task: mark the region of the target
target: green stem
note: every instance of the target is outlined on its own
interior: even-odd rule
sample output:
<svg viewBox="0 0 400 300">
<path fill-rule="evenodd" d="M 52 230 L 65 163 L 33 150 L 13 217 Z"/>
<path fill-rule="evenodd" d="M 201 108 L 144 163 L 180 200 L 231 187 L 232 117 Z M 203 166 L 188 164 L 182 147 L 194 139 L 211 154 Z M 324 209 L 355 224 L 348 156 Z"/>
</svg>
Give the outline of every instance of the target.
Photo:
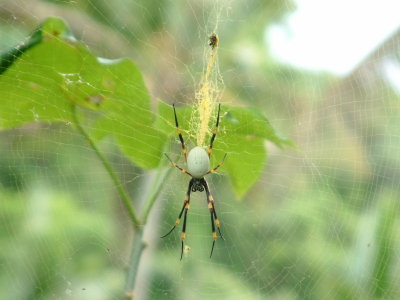
<svg viewBox="0 0 400 300">
<path fill-rule="evenodd" d="M 142 241 L 143 233 L 143 227 L 138 227 L 135 232 L 135 237 L 133 241 L 132 249 L 129 268 L 125 288 L 125 295 L 127 299 L 134 299 L 134 291 L 139 264 L 142 252 L 145 247 L 145 243 Z M 167 171 L 162 172 L 158 172 L 156 178 L 154 178 L 150 188 L 150 192 L 145 201 L 145 205 L 143 211 L 143 215 L 141 219 L 143 225 L 145 225 L 150 212 L 155 202 L 159 196 L 165 183 L 165 182 L 172 172 L 173 168 L 172 167 L 167 169 Z"/>
<path fill-rule="evenodd" d="M 166 180 L 170 175 L 173 169 L 171 168 L 164 172 L 159 172 L 152 184 L 149 195 L 146 200 L 143 211 L 142 222 L 138 219 L 137 214 L 126 191 L 111 165 L 101 152 L 80 123 L 77 115 L 76 104 L 71 104 L 72 115 L 76 126 L 80 133 L 85 137 L 111 177 L 127 210 L 134 227 L 135 236 L 133 241 L 132 250 L 125 288 L 125 295 L 127 299 L 133 299 L 133 295 L 141 256 L 146 244 L 143 241 L 144 228 L 141 224 L 145 224 L 153 206 L 160 194 L 163 186 Z"/>
<path fill-rule="evenodd" d="M 129 268 L 125 285 L 125 295 L 126 299 L 134 299 L 134 289 L 137 275 L 139 267 L 140 260 L 142 252 L 146 245 L 142 240 L 144 231 L 143 227 L 136 230 L 135 236 L 133 242 Z"/>
<path fill-rule="evenodd" d="M 71 104 L 71 109 L 73 118 L 76 126 L 79 131 L 86 139 L 100 160 L 107 171 L 113 182 L 126 208 L 130 218 L 135 228 L 137 228 L 141 225 L 134 207 L 131 201 L 120 180 L 113 169 L 111 165 L 105 157 L 100 151 L 94 142 L 86 131 L 80 123 L 79 119 L 77 115 L 76 106 L 75 104 Z"/>
</svg>

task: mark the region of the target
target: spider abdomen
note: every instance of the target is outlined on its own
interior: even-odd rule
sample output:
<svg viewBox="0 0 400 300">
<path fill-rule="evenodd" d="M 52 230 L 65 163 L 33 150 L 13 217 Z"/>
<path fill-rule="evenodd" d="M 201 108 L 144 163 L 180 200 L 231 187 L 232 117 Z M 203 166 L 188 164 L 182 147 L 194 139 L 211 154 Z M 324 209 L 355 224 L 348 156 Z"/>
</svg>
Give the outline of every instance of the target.
<svg viewBox="0 0 400 300">
<path fill-rule="evenodd" d="M 187 160 L 188 172 L 195 178 L 201 178 L 205 176 L 203 175 L 206 175 L 210 168 L 210 162 L 209 157 L 207 153 L 203 148 L 199 147 L 195 147 L 189 152 Z"/>
</svg>

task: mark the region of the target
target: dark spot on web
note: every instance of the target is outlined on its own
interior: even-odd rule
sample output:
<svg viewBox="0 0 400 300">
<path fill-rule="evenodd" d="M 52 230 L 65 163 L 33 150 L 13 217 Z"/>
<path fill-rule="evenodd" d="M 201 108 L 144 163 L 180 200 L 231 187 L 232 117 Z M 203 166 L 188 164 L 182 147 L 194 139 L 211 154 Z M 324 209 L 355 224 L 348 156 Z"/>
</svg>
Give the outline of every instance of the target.
<svg viewBox="0 0 400 300">
<path fill-rule="evenodd" d="M 103 96 L 99 94 L 100 95 L 94 95 L 86 97 L 86 101 L 89 103 L 97 105 L 95 106 L 100 106 L 100 104 L 104 101 L 104 97 Z"/>
</svg>

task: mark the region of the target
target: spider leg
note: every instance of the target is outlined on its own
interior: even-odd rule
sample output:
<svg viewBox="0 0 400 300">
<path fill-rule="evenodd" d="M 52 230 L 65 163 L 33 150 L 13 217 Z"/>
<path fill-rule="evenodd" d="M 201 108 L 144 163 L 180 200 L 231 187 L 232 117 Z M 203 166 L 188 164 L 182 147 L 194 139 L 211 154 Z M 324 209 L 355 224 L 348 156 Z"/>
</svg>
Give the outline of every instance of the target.
<svg viewBox="0 0 400 300">
<path fill-rule="evenodd" d="M 192 175 L 186 170 L 177 165 L 176 163 L 172 161 L 170 157 L 165 153 L 164 153 L 165 155 L 171 163 L 172 165 L 173 166 L 177 168 L 183 172 L 184 173 L 192 177 Z"/>
<path fill-rule="evenodd" d="M 176 128 L 177 128 L 178 135 L 182 146 L 182 151 L 184 155 L 185 161 L 187 161 L 187 149 L 186 149 L 183 137 L 181 131 L 179 127 L 178 120 L 175 108 L 175 104 L 173 104 L 174 115 Z"/>
<path fill-rule="evenodd" d="M 223 165 L 227 155 L 227 153 L 225 153 L 225 154 L 222 161 L 215 167 L 207 172 L 206 175 L 212 173 L 214 173 L 217 169 Z"/>
<path fill-rule="evenodd" d="M 176 227 L 177 226 L 179 225 L 184 209 L 188 201 L 188 195 L 186 195 L 183 206 L 175 223 L 175 224 L 168 233 L 160 237 L 163 238 L 169 235 Z"/>
<path fill-rule="evenodd" d="M 182 238 L 181 258 L 182 260 L 183 254 L 183 250 L 185 235 L 186 227 L 187 213 L 190 207 L 190 195 L 193 183 L 193 178 L 189 183 L 188 189 L 186 195 L 183 206 L 176 221 L 174 225 L 168 233 L 161 237 L 162 238 L 163 238 L 167 236 L 179 225 L 183 212 L 185 211 L 184 215 L 184 219 L 182 233 L 181 240 Z"/>
<path fill-rule="evenodd" d="M 213 216 L 212 209 L 210 209 L 211 221 L 213 236 L 213 241 L 211 250 L 210 254 L 210 258 L 211 258 L 213 253 L 215 243 L 217 236 L 216 238 L 215 226 Z"/>
<path fill-rule="evenodd" d="M 217 117 L 216 126 L 214 130 L 213 134 L 211 138 L 210 143 L 208 154 L 209 158 L 210 157 L 213 149 L 213 143 L 218 132 L 219 123 L 220 115 L 220 110 L 221 104 L 219 104 L 218 109 L 218 113 Z"/>
<path fill-rule="evenodd" d="M 215 219 L 215 221 L 219 234 L 222 239 L 223 240 L 224 240 L 223 236 L 220 230 L 220 223 L 218 218 L 216 212 L 213 199 L 211 196 L 212 200 L 213 201 L 210 201 L 212 205 Z"/>
<path fill-rule="evenodd" d="M 205 179 L 204 178 L 202 182 L 206 192 L 207 198 L 208 207 L 210 211 L 211 221 L 212 230 L 213 236 L 213 241 L 210 255 L 210 259 L 212 257 L 214 246 L 217 238 L 215 228 L 215 224 L 217 228 L 221 238 L 223 239 L 223 237 L 220 230 L 220 223 L 217 216 L 215 211 L 214 200 L 209 190 L 208 185 Z"/>
<path fill-rule="evenodd" d="M 183 257 L 184 243 L 186 230 L 187 214 L 190 207 L 190 197 L 189 199 L 186 203 L 185 207 L 184 220 L 182 229 L 181 240 L 181 255 L 180 259 L 181 261 Z"/>
</svg>

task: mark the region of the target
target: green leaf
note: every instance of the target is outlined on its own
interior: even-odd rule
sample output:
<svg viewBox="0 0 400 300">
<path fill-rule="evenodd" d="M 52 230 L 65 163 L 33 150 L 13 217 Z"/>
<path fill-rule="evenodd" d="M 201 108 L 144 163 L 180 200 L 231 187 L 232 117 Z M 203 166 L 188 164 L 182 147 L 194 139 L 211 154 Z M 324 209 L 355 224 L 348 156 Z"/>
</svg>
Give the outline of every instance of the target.
<svg viewBox="0 0 400 300">
<path fill-rule="evenodd" d="M 280 147 L 287 145 L 292 145 L 291 142 L 278 136 L 268 121 L 262 114 L 255 110 L 221 104 L 221 115 L 220 130 L 214 143 L 213 148 L 213 154 L 211 158 L 212 168 L 222 161 L 224 154 L 228 153 L 225 163 L 218 171 L 228 174 L 230 178 L 238 198 L 242 198 L 247 191 L 256 183 L 263 171 L 267 158 L 267 152 L 265 146 L 265 141 L 268 140 Z M 155 126 L 161 130 L 166 134 L 174 138 L 178 142 L 178 137 L 176 131 L 172 106 L 160 101 L 158 107 L 158 118 Z M 191 118 L 192 110 L 192 106 L 184 106 L 182 107 L 177 107 L 177 111 L 180 127 L 183 133 L 186 146 L 188 138 L 185 134 L 185 129 L 188 129 Z M 184 162 L 178 162 L 183 166 Z"/>
<path fill-rule="evenodd" d="M 154 126 L 166 134 L 170 136 L 174 136 L 178 137 L 174 119 L 173 106 L 162 101 L 163 100 L 158 100 L 157 116 L 157 120 L 155 122 Z M 190 122 L 192 111 L 192 106 L 184 105 L 186 106 L 176 106 L 176 110 L 179 122 L 179 126 L 184 135 L 190 126 Z M 185 136 L 185 144 L 189 137 Z"/>
<path fill-rule="evenodd" d="M 109 60 L 98 58 L 72 36 L 71 31 L 62 19 L 49 18 L 36 30 L 26 42 L 2 55 L 0 63 L 0 128 L 9 128 L 36 121 L 55 122 L 73 122 L 71 106 L 76 105 L 80 107 L 79 118 L 90 133 L 91 137 L 99 141 L 107 136 L 111 136 L 124 154 L 137 165 L 143 168 L 154 168 L 158 166 L 165 146 L 173 140 L 179 143 L 176 132 L 172 107 L 159 100 L 157 119 L 151 111 L 150 98 L 139 69 L 129 59 Z M 275 132 L 265 117 L 258 111 L 246 108 L 234 107 L 222 104 L 220 130 L 214 145 L 211 165 L 216 166 L 227 152 L 226 164 L 218 170 L 228 174 L 238 196 L 242 197 L 258 179 L 263 171 L 267 156 L 265 141 L 269 140 L 278 146 L 291 145 L 290 141 L 280 138 Z M 181 128 L 189 150 L 194 144 L 187 135 L 193 109 L 189 106 L 177 107 Z"/>
<path fill-rule="evenodd" d="M 58 37 L 49 33 L 49 30 L 59 35 L 63 36 L 66 31 L 58 19 L 52 19 L 44 23 L 42 27 L 34 32 L 26 45 L 15 48 L 1 56 L 2 73 L 0 79 L 0 128 L 7 128 L 16 126 L 33 121 L 53 121 L 68 120 L 70 115 L 67 102 L 62 101 L 63 96 L 59 87 L 62 78 L 57 72 L 57 67 L 60 63 L 54 60 L 55 55 L 62 55 L 67 53 L 59 45 L 59 41 Z M 46 47 L 45 43 L 51 45 L 51 47 Z M 63 53 L 54 54 L 59 50 Z M 52 27 L 49 23 L 55 23 Z"/>
<path fill-rule="evenodd" d="M 154 120 L 150 105 L 150 98 L 140 73 L 136 66 L 129 60 L 108 61 L 102 60 L 102 71 L 92 65 L 82 68 L 87 71 L 81 75 L 85 82 L 90 82 L 90 85 L 84 85 L 78 80 L 66 87 L 67 91 L 73 101 L 81 105 L 98 112 L 100 117 L 91 126 L 91 135 L 98 140 L 110 134 L 114 139 L 124 154 L 140 167 L 147 168 L 154 168 L 158 166 L 166 140 L 164 133 L 153 126 Z"/>
<path fill-rule="evenodd" d="M 7 70 L 13 63 L 17 59 L 25 52 L 31 48 L 39 44 L 44 39 L 52 39 L 56 37 L 61 37 L 65 39 L 73 39 L 71 32 L 68 27 L 62 19 L 54 18 L 50 18 L 33 32 L 27 41 L 22 42 L 21 44 L 0 55 L 0 74 Z"/>
<path fill-rule="evenodd" d="M 272 142 L 279 147 L 283 147 L 285 145 L 293 145 L 291 141 L 280 137 L 275 133 L 275 131 L 265 116 L 255 109 L 238 107 L 227 106 L 226 110 L 227 112 L 223 119 L 225 122 L 225 130 L 233 133 L 237 135 L 245 136 L 250 139 L 255 138 L 261 138 L 266 139 Z"/>
<path fill-rule="evenodd" d="M 120 148 L 133 162 L 144 168 L 153 168 L 158 166 L 165 141 L 165 135 L 153 126 L 154 117 L 151 111 L 149 96 L 140 72 L 133 62 L 127 59 L 115 60 L 107 60 L 95 57 L 84 45 L 77 42 L 70 33 L 69 28 L 62 19 L 50 18 L 43 23 L 32 35 L 27 45 L 23 47 L 18 47 L 1 56 L 2 73 L 0 77 L 0 128 L 8 128 L 34 121 L 42 121 L 53 122 L 58 121 L 73 122 L 70 109 L 73 104 L 96 112 L 96 120 L 90 124 L 91 118 L 87 118 L 87 114 L 82 113 L 83 123 L 89 124 L 93 135 L 100 138 L 111 134 Z"/>
</svg>

